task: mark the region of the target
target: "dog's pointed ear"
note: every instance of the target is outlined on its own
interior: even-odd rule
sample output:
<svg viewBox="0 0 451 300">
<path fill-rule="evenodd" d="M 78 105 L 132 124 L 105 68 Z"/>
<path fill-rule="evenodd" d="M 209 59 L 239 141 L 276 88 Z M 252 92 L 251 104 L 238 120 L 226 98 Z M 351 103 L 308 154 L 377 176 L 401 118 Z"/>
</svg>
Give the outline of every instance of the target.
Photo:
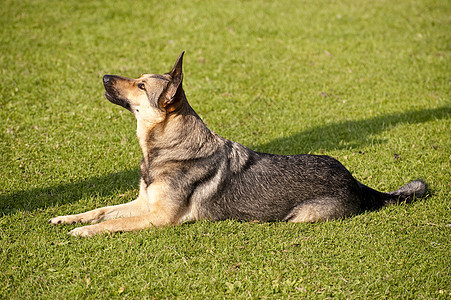
<svg viewBox="0 0 451 300">
<path fill-rule="evenodd" d="M 183 58 L 185 51 L 183 51 L 178 58 L 172 69 L 168 74 L 172 76 L 173 78 L 179 75 L 183 75 L 182 70 Z"/>
<path fill-rule="evenodd" d="M 174 102 L 175 99 L 178 91 L 182 88 L 182 84 L 183 76 L 182 67 L 184 51 L 180 54 L 180 55 L 171 71 L 166 74 L 170 75 L 171 79 L 171 80 L 165 92 L 165 99 L 163 105 L 166 106 Z"/>
</svg>

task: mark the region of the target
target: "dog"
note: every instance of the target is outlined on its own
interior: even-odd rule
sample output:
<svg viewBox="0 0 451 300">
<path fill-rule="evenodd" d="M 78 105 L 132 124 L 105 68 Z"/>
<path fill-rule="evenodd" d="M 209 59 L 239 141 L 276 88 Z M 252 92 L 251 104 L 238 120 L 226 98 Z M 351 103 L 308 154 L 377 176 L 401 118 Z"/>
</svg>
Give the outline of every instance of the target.
<svg viewBox="0 0 451 300">
<path fill-rule="evenodd" d="M 103 80 L 106 99 L 129 110 L 137 118 L 137 135 L 143 156 L 140 166 L 141 174 L 139 194 L 136 200 L 125 204 L 105 207 L 79 214 L 55 217 L 48 221 L 52 224 L 97 223 L 72 229 L 68 234 L 76 236 L 92 236 L 99 233 L 142 230 L 147 228 L 173 225 L 205 219 L 214 220 L 234 219 L 244 221 L 263 221 L 314 222 L 349 217 L 363 211 L 377 209 L 389 204 L 407 202 L 426 196 L 427 184 L 421 180 L 411 181 L 396 191 L 385 193 L 374 190 L 357 181 L 345 167 L 335 159 L 325 155 L 278 155 L 255 152 L 238 143 L 227 140 L 208 129 L 189 104 L 182 86 L 183 77 L 182 66 L 183 51 L 171 71 L 162 75 L 146 74 L 136 79 L 132 79 L 113 75 L 104 75 Z"/>
</svg>

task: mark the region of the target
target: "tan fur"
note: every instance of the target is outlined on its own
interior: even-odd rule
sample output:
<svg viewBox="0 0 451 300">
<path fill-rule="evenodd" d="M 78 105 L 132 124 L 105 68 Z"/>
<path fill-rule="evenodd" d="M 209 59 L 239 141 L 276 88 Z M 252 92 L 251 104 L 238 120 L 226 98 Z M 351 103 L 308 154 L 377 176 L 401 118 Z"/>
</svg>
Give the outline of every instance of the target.
<svg viewBox="0 0 451 300">
<path fill-rule="evenodd" d="M 68 234 L 83 236 L 90 236 L 98 233 L 107 232 L 128 231 L 139 230 L 153 226 L 157 227 L 167 225 L 176 225 L 181 217 L 178 213 L 176 208 L 171 206 L 169 200 L 165 199 L 165 194 L 166 184 L 161 182 L 151 184 L 147 189 L 142 182 L 140 186 L 140 193 L 137 199 L 131 202 L 114 206 L 104 207 L 80 214 L 56 217 L 51 219 L 49 223 L 56 224 L 91 223 L 96 223 L 102 221 L 106 222 L 93 225 L 80 227 L 73 230 Z M 114 220 L 118 218 L 123 218 L 119 220 Z"/>
<path fill-rule="evenodd" d="M 309 222 L 314 222 L 327 220 L 328 218 L 324 216 L 327 211 L 324 211 L 330 208 L 324 205 L 310 204 L 312 205 L 304 205 L 301 209 L 297 209 L 293 214 L 295 216 L 288 221 L 298 223 Z"/>
<path fill-rule="evenodd" d="M 287 219 L 290 222 L 298 222 L 296 223 L 311 222 L 324 221 L 339 218 L 344 218 L 349 216 L 358 212 L 358 207 L 347 207 L 346 210 L 339 206 L 330 205 L 329 203 L 333 203 L 334 199 L 329 199 L 323 198 L 321 201 L 306 203 L 294 208 Z"/>
<path fill-rule="evenodd" d="M 155 218 L 155 214 L 149 213 L 148 214 L 137 216 L 118 219 L 109 220 L 98 224 L 80 227 L 76 228 L 68 233 L 71 235 L 76 236 L 81 236 L 86 237 L 101 233 L 112 233 L 122 231 L 133 231 L 145 229 L 149 228 L 153 226 L 159 226 L 164 225 L 164 221 L 160 218 Z"/>
</svg>

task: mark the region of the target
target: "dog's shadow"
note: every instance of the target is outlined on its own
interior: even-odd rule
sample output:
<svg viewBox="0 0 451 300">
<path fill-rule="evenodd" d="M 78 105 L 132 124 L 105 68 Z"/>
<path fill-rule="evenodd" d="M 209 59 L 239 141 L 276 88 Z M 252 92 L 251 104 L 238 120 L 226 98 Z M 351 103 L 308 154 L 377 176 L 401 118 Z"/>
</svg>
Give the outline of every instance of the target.
<svg viewBox="0 0 451 300">
<path fill-rule="evenodd" d="M 113 194 L 123 194 L 127 197 L 129 193 L 138 188 L 140 174 L 138 169 L 136 168 L 89 178 L 78 182 L 58 184 L 48 187 L 30 189 L 0 196 L 0 214 L 6 215 L 11 214 L 18 210 L 23 211 L 31 211 L 40 208 L 64 204 L 76 201 L 83 198 L 92 196 L 107 197 Z"/>
<path fill-rule="evenodd" d="M 408 111 L 401 113 L 390 114 L 364 120 L 339 122 L 309 129 L 285 138 L 279 138 L 262 145 L 254 145 L 249 147 L 257 151 L 274 153 L 293 154 L 341 149 L 358 148 L 375 142 L 372 136 L 398 124 L 415 124 L 424 123 L 434 120 L 451 118 L 451 106 L 439 107 L 441 108 Z M 32 211 L 36 209 L 73 202 L 84 197 L 94 196 L 107 197 L 114 194 L 124 194 L 137 189 L 140 175 L 137 168 L 90 178 L 73 183 L 58 184 L 49 187 L 29 189 L 0 196 L 0 214 L 8 215 L 18 211 Z M 296 149 L 296 153 L 288 153 L 288 149 Z"/>
<path fill-rule="evenodd" d="M 438 108 L 421 110 L 415 110 L 379 116 L 373 118 L 356 121 L 349 120 L 316 127 L 305 130 L 285 138 L 278 138 L 262 145 L 250 145 L 249 147 L 257 151 L 273 153 L 290 154 L 325 152 L 333 150 L 353 149 L 357 150 L 366 145 L 385 142 L 374 136 L 399 124 L 418 124 L 441 119 L 446 119 L 451 117 L 451 107 L 446 106 Z M 296 153 L 290 153 L 291 149 L 296 149 Z"/>
</svg>

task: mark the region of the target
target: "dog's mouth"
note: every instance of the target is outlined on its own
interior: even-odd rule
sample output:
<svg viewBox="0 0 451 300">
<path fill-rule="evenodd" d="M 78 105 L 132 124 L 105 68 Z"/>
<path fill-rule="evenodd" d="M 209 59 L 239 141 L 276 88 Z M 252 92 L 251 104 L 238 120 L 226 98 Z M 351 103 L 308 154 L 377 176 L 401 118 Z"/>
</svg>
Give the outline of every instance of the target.
<svg viewBox="0 0 451 300">
<path fill-rule="evenodd" d="M 105 93 L 105 98 L 111 102 L 115 104 L 118 104 L 114 102 L 116 102 L 116 98 L 114 97 L 106 90 Z"/>
<path fill-rule="evenodd" d="M 116 96 L 111 95 L 108 91 L 107 89 L 105 92 L 105 98 L 110 101 L 110 102 L 114 104 L 119 105 L 129 110 L 130 110 L 130 104 L 126 100 Z"/>
</svg>

